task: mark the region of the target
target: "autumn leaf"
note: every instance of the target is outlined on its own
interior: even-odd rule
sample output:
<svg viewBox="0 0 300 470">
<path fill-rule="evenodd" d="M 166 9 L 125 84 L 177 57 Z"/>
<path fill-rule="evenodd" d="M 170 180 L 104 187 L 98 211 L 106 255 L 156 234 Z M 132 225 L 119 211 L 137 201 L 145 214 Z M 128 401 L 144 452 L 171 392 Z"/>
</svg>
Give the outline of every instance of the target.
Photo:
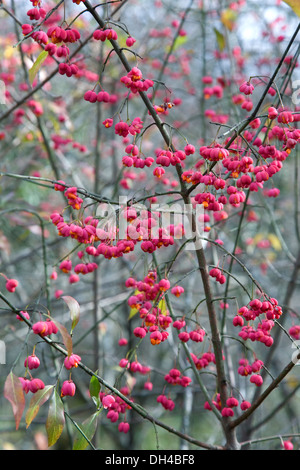
<svg viewBox="0 0 300 470">
<path fill-rule="evenodd" d="M 300 4 L 299 0 L 284 0 L 284 2 L 290 6 L 296 14 L 300 17 Z"/>
<path fill-rule="evenodd" d="M 282 249 L 281 243 L 279 239 L 276 235 L 272 234 L 270 234 L 269 233 L 268 238 L 273 248 L 277 251 L 281 251 Z"/>
<path fill-rule="evenodd" d="M 73 343 L 72 338 L 65 326 L 61 324 L 55 320 L 54 322 L 58 329 L 62 337 L 64 345 L 65 345 L 67 352 L 69 358 L 73 351 Z"/>
<path fill-rule="evenodd" d="M 5 382 L 4 389 L 4 397 L 11 403 L 15 420 L 16 426 L 16 430 L 18 429 L 25 407 L 25 397 L 20 379 L 11 372 L 8 376 Z"/>
<path fill-rule="evenodd" d="M 221 21 L 226 28 L 230 31 L 231 31 L 234 29 L 235 23 L 237 19 L 237 12 L 229 8 L 228 8 L 221 13 Z"/>
<path fill-rule="evenodd" d="M 55 389 L 53 396 L 50 401 L 48 415 L 46 423 L 46 428 L 48 439 L 48 446 L 50 447 L 54 445 L 60 437 L 64 428 L 65 423 L 64 408 L 63 403 L 59 395 Z"/>
<path fill-rule="evenodd" d="M 29 407 L 26 414 L 26 427 L 28 428 L 33 420 L 36 416 L 38 413 L 40 408 L 50 397 L 52 393 L 54 386 L 50 385 L 43 388 L 45 389 L 40 390 L 34 394 L 30 402 Z"/>
</svg>

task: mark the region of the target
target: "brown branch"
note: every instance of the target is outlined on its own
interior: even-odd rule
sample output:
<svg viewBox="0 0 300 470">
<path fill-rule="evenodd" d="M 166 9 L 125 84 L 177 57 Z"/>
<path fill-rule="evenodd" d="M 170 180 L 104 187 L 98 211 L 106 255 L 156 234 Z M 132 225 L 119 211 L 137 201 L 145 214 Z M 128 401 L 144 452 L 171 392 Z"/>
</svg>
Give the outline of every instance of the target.
<svg viewBox="0 0 300 470">
<path fill-rule="evenodd" d="M 218 387 L 221 398 L 222 406 L 224 406 L 228 397 L 228 385 L 225 373 L 221 341 L 217 318 L 210 286 L 209 277 L 206 260 L 203 247 L 195 249 L 199 269 L 203 284 L 212 336 L 212 341 L 214 349 L 216 360 L 217 375 Z M 161 120 L 155 110 L 150 100 L 145 92 L 140 91 L 139 94 L 155 123 L 159 131 L 167 146 L 173 151 L 175 150 Z M 238 448 L 234 432 L 228 426 L 229 420 L 227 418 L 223 420 L 223 426 L 227 441 L 227 447 L 234 449 Z M 113 48 L 127 72 L 131 70 L 130 64 L 116 40 L 110 40 Z M 182 179 L 182 169 L 180 165 L 176 165 L 177 174 L 180 182 L 182 195 L 184 201 L 187 206 L 191 208 L 191 203 L 185 183 Z M 86 7 L 101 28 L 105 28 L 105 22 L 97 12 L 96 13 L 88 0 L 84 3 Z M 196 230 L 196 223 L 195 214 L 191 213 L 189 218 L 192 231 L 194 234 Z"/>
<path fill-rule="evenodd" d="M 297 361 L 291 361 L 273 381 L 254 403 L 253 403 L 249 409 L 245 411 L 242 415 L 230 423 L 230 428 L 235 428 L 248 418 L 263 402 L 274 390 L 280 383 L 289 373 L 293 368 L 296 364 Z M 296 358 L 300 360 L 300 352 Z"/>
</svg>

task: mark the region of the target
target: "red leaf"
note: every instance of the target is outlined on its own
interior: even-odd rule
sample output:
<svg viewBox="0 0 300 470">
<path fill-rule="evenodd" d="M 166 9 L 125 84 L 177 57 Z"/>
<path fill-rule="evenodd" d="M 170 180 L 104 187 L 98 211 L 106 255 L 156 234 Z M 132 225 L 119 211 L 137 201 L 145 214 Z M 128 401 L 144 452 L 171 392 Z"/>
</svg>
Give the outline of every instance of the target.
<svg viewBox="0 0 300 470">
<path fill-rule="evenodd" d="M 38 413 L 40 408 L 50 397 L 52 393 L 54 386 L 50 385 L 48 386 L 34 394 L 30 402 L 28 410 L 26 414 L 26 425 L 27 429 Z"/>
<path fill-rule="evenodd" d="M 61 335 L 69 357 L 72 353 L 73 349 L 73 345 L 72 338 L 68 332 L 65 326 L 56 321 L 53 320 L 55 323 Z"/>
<path fill-rule="evenodd" d="M 11 372 L 8 376 L 5 382 L 4 389 L 4 397 L 11 403 L 15 420 L 16 426 L 16 430 L 18 429 L 25 407 L 25 396 L 22 387 L 22 385 L 18 377 Z"/>
</svg>

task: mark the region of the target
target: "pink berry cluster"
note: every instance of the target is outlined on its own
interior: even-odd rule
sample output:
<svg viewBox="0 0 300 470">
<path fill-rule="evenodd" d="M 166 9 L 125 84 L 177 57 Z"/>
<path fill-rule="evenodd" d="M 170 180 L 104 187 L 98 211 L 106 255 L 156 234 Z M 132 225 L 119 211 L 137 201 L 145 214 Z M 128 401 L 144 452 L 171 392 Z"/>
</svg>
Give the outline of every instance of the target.
<svg viewBox="0 0 300 470">
<path fill-rule="evenodd" d="M 77 75 L 79 70 L 78 66 L 75 64 L 64 63 L 60 63 L 59 66 L 59 74 L 62 75 L 66 75 L 67 77 L 71 77 Z"/>
<path fill-rule="evenodd" d="M 271 336 L 270 332 L 274 326 L 274 321 L 280 318 L 282 314 L 282 310 L 275 298 L 271 298 L 270 300 L 265 300 L 261 301 L 258 297 L 250 301 L 248 305 L 240 308 L 237 315 L 233 318 L 233 325 L 242 328 L 239 335 L 245 342 L 248 338 L 251 342 L 257 341 L 263 343 L 266 347 L 271 347 L 273 343 L 273 339 Z M 250 324 L 245 325 L 244 322 L 253 322 L 257 319 L 261 320 L 256 327 Z"/>
<path fill-rule="evenodd" d="M 42 7 L 41 3 L 43 3 L 39 0 L 30 0 L 32 4 L 32 8 L 27 11 L 27 15 L 31 21 L 39 21 L 40 19 L 44 19 L 46 15 L 46 10 Z"/>
<path fill-rule="evenodd" d="M 249 82 L 251 81 L 247 81 L 242 83 L 239 89 L 240 92 L 246 94 L 244 95 L 249 95 L 253 93 L 254 89 L 254 86 Z"/>
<path fill-rule="evenodd" d="M 150 370 L 150 368 L 149 367 L 142 364 L 136 359 L 135 360 L 131 362 L 126 358 L 122 358 L 119 362 L 119 367 L 126 369 L 131 372 L 143 375 L 149 374 Z"/>
<path fill-rule="evenodd" d="M 93 37 L 95 40 L 104 42 L 107 40 L 117 40 L 118 38 L 117 32 L 113 29 L 112 28 L 109 28 L 105 29 L 98 29 L 93 33 Z"/>
<path fill-rule="evenodd" d="M 40 116 L 44 113 L 42 105 L 38 102 L 32 99 L 32 100 L 27 101 L 27 105 L 30 110 L 32 111 L 35 116 Z"/>
<path fill-rule="evenodd" d="M 181 371 L 175 368 L 174 368 L 170 370 L 168 374 L 166 374 L 164 378 L 167 383 L 171 385 L 179 385 L 185 388 L 186 387 L 192 382 L 191 378 L 187 376 L 182 375 Z"/>
<path fill-rule="evenodd" d="M 203 353 L 198 356 L 193 353 L 191 353 L 191 357 L 198 371 L 206 368 L 211 364 L 215 364 L 215 354 L 210 351 Z"/>
<path fill-rule="evenodd" d="M 233 417 L 234 415 L 234 409 L 237 409 L 238 405 L 242 411 L 245 411 L 251 407 L 251 405 L 248 401 L 244 400 L 242 400 L 240 404 L 238 400 L 238 399 L 232 396 L 228 398 L 226 402 L 226 406 L 222 408 L 220 396 L 220 394 L 218 393 L 212 403 L 221 413 L 223 417 Z M 204 408 L 209 411 L 213 411 L 212 410 L 211 406 L 208 401 L 204 403 Z"/>
<path fill-rule="evenodd" d="M 33 378 L 29 371 L 35 370 L 40 367 L 40 359 L 36 355 L 34 350 L 32 354 L 25 359 L 24 365 L 26 372 L 24 377 L 19 377 L 24 393 L 28 394 L 30 392 L 34 394 L 41 390 L 45 388 L 45 384 L 41 379 L 37 378 Z M 39 328 L 38 324 L 33 325 L 32 329 L 35 334 L 39 334 L 42 336 L 46 336 L 48 333 L 48 327 L 50 332 L 57 332 L 56 325 L 49 318 L 43 327 L 44 328 Z M 30 315 L 25 311 L 20 311 L 22 316 L 16 315 L 17 320 L 24 321 L 23 317 L 30 320 Z M 30 374 L 30 378 L 26 378 L 26 374 Z M 38 323 L 44 323 L 43 321 Z M 41 331 L 41 333 L 38 332 Z"/>
<path fill-rule="evenodd" d="M 80 209 L 83 202 L 83 200 L 78 196 L 77 189 L 76 187 L 70 187 L 66 188 L 66 185 L 64 181 L 57 181 L 59 182 L 54 185 L 54 189 L 57 191 L 64 192 L 64 194 L 67 199 L 68 204 L 73 208 L 73 209 L 78 210 Z"/>
<path fill-rule="evenodd" d="M 59 26 L 51 26 L 47 31 L 47 35 L 49 39 L 53 44 L 57 44 L 62 42 L 66 44 L 70 43 L 74 43 L 78 41 L 81 37 L 80 32 L 75 28 L 68 28 L 70 27 L 65 28 L 65 29 Z"/>
<path fill-rule="evenodd" d="M 39 335 L 43 337 L 49 336 L 53 334 L 57 334 L 58 332 L 58 328 L 53 320 L 47 319 L 45 321 L 41 321 L 37 322 L 32 325 L 32 329 L 33 333 Z"/>
<path fill-rule="evenodd" d="M 136 308 L 142 321 L 141 325 L 135 328 L 133 332 L 136 337 L 143 338 L 149 333 L 149 338 L 152 345 L 157 345 L 166 340 L 169 335 L 167 330 L 172 322 L 171 318 L 168 314 L 168 312 L 162 312 L 161 308 L 158 306 L 159 300 L 163 298 L 165 292 L 170 289 L 170 282 L 166 279 L 158 280 L 156 271 L 150 271 L 142 281 L 137 281 L 133 278 L 128 278 L 125 284 L 127 288 L 135 288 L 136 290 L 135 294 L 129 297 L 128 304 L 131 308 Z"/>
<path fill-rule="evenodd" d="M 149 79 L 144 79 L 142 73 L 140 69 L 136 67 L 133 67 L 125 76 L 121 77 L 120 81 L 128 88 L 130 89 L 131 93 L 135 94 L 139 92 L 147 92 L 149 88 L 153 87 L 153 81 Z"/>
<path fill-rule="evenodd" d="M 126 155 L 122 158 L 122 162 L 123 166 L 127 167 L 131 167 L 140 168 L 149 167 L 153 164 L 154 160 L 154 158 L 150 157 L 143 159 L 140 154 L 138 146 L 134 144 L 130 144 L 126 146 L 125 151 Z"/>
<path fill-rule="evenodd" d="M 162 394 L 157 397 L 157 403 L 160 403 L 163 407 L 164 409 L 169 411 L 173 411 L 175 407 L 175 403 L 171 398 L 166 396 L 165 394 Z"/>
<path fill-rule="evenodd" d="M 59 64 L 59 68 L 58 70 L 60 75 L 65 75 L 68 77 L 77 76 L 79 69 L 75 63 L 71 63 L 69 57 L 70 51 L 67 44 L 73 44 L 80 40 L 81 36 L 79 31 L 75 28 L 68 27 L 64 28 L 57 25 L 53 25 L 48 28 L 47 32 L 40 30 L 34 31 L 34 27 L 29 24 L 22 24 L 22 33 L 26 36 L 30 35 L 33 40 L 45 46 L 45 51 L 49 54 L 50 58 L 54 56 L 67 60 Z M 46 14 L 45 10 L 39 6 L 38 8 L 34 8 L 28 11 L 29 18 L 36 21 L 45 18 Z"/>
<path fill-rule="evenodd" d="M 135 117 L 130 123 L 123 121 L 122 120 L 115 124 L 114 128 L 115 132 L 115 134 L 121 136 L 125 138 L 126 137 L 130 134 L 130 135 L 135 136 L 140 133 L 143 127 L 143 122 L 139 117 Z"/>
<path fill-rule="evenodd" d="M 205 99 L 207 100 L 213 97 L 218 98 L 216 99 L 221 99 L 223 96 L 224 89 L 223 88 L 221 85 L 215 85 L 211 86 L 205 86 L 203 89 L 203 94 Z"/>
<path fill-rule="evenodd" d="M 43 390 L 45 388 L 45 384 L 44 383 L 41 379 L 37 378 L 33 378 L 29 379 L 24 377 L 19 377 L 20 383 L 21 381 L 23 391 L 27 394 L 30 392 L 34 394 L 38 392 L 39 390 Z"/>
<path fill-rule="evenodd" d="M 130 425 L 125 419 L 127 410 L 131 409 L 130 405 L 126 403 L 118 396 L 116 396 L 102 392 L 100 392 L 100 398 L 103 408 L 107 410 L 107 417 L 112 423 L 116 423 L 119 419 L 120 415 L 124 415 L 124 421 L 119 422 L 118 428 L 119 432 L 127 433 L 130 429 Z M 127 396 L 129 392 L 127 388 L 123 388 L 121 391 L 123 395 Z"/>
<path fill-rule="evenodd" d="M 82 262 L 75 265 L 75 275 L 86 274 L 97 269 L 96 257 L 102 256 L 107 259 L 118 258 L 133 251 L 138 243 L 142 251 L 151 253 L 158 249 L 169 246 L 174 244 L 174 239 L 171 233 L 177 232 L 177 227 L 171 224 L 168 228 L 159 228 L 159 216 L 155 216 L 151 212 L 144 210 L 139 214 L 135 208 L 128 207 L 121 213 L 127 223 L 124 234 L 120 237 L 118 227 L 103 229 L 98 226 L 99 221 L 90 216 L 72 221 L 66 222 L 63 215 L 55 210 L 50 216 L 52 222 L 56 227 L 58 235 L 64 237 L 69 237 L 75 240 L 79 243 L 85 245 L 84 251 L 79 251 L 78 256 Z M 70 206 L 75 209 L 80 209 L 82 203 L 82 199 L 78 197 L 77 188 L 71 188 L 65 189 L 63 181 L 55 185 L 57 190 L 64 191 Z M 70 273 L 72 266 L 72 261 L 68 259 L 61 263 L 61 272 Z M 73 277 L 71 282 L 76 282 L 79 278 Z M 178 286 L 174 293 L 178 294 Z"/>
<path fill-rule="evenodd" d="M 158 279 L 156 271 L 149 271 L 142 281 L 138 281 L 133 278 L 128 278 L 125 284 L 127 288 L 135 289 L 134 295 L 130 296 L 128 300 L 128 305 L 132 308 L 136 309 L 142 322 L 140 326 L 136 327 L 133 332 L 136 337 L 143 338 L 149 333 L 149 337 L 151 345 L 157 345 L 165 341 L 169 335 L 168 329 L 173 322 L 167 309 L 162 309 L 159 302 L 163 300 L 165 292 L 170 290 L 173 295 L 178 297 L 178 290 L 181 294 L 185 290 L 180 286 L 176 286 L 172 288 L 168 279 Z"/>
<path fill-rule="evenodd" d="M 226 278 L 222 271 L 218 268 L 213 268 L 209 271 L 209 275 L 217 281 L 218 283 L 223 284 L 226 282 Z"/>
<path fill-rule="evenodd" d="M 75 395 L 76 391 L 76 386 L 72 379 L 71 378 L 71 374 L 69 378 L 69 379 L 64 381 L 61 387 L 61 397 L 65 397 L 67 396 L 72 397 Z M 66 357 L 64 361 L 64 365 L 65 369 L 69 371 L 73 369 L 73 368 L 77 368 L 82 358 L 78 355 L 73 353 Z"/>
<path fill-rule="evenodd" d="M 186 331 L 181 331 L 178 335 L 179 340 L 184 343 L 186 343 L 191 340 L 192 341 L 196 343 L 201 343 L 204 341 L 205 333 L 206 335 L 205 330 L 199 327 L 198 327 L 193 330 L 189 332 L 185 330 Z M 174 328 L 174 323 L 173 326 Z"/>
<path fill-rule="evenodd" d="M 21 381 L 22 387 L 23 390 L 26 394 L 30 392 L 34 394 L 41 390 L 45 388 L 45 384 L 44 383 L 41 379 L 32 377 L 29 371 L 38 369 L 40 365 L 40 361 L 38 357 L 36 356 L 34 352 L 31 355 L 26 358 L 24 362 L 24 366 L 26 369 L 26 373 L 24 377 L 19 377 L 20 381 Z M 26 378 L 27 373 L 29 373 L 30 377 L 30 379 Z"/>
<path fill-rule="evenodd" d="M 163 168 L 168 168 L 170 165 L 173 166 L 179 165 L 182 166 L 184 165 L 184 160 L 186 159 L 187 155 L 191 155 L 192 152 L 189 150 L 189 146 L 186 146 L 184 151 L 182 150 L 178 150 L 174 151 L 157 148 L 155 152 L 156 156 L 155 160 L 157 167 L 153 171 L 153 175 L 160 179 L 165 173 L 165 169 Z"/>
<path fill-rule="evenodd" d="M 216 144 L 212 146 L 202 146 L 199 151 L 200 155 L 201 156 L 206 160 L 213 162 L 217 162 L 224 159 L 224 158 L 228 158 L 229 154 L 229 151 L 221 146 L 220 144 Z"/>
<path fill-rule="evenodd" d="M 255 360 L 251 365 L 248 360 L 249 359 L 243 358 L 239 360 L 238 374 L 242 376 L 246 377 L 250 376 L 250 382 L 256 385 L 257 386 L 261 386 L 263 383 L 263 379 L 261 375 L 259 373 L 263 367 L 264 365 L 263 361 L 256 359 Z"/>
<path fill-rule="evenodd" d="M 98 93 L 97 93 L 93 90 L 88 90 L 84 95 L 84 100 L 89 102 L 92 103 L 101 102 L 106 103 L 110 103 L 112 104 L 116 102 L 117 98 L 117 96 L 113 94 L 109 94 L 109 93 L 103 90 L 102 90 Z"/>
<path fill-rule="evenodd" d="M 98 266 L 95 262 L 77 263 L 74 267 L 74 273 L 71 272 L 73 268 L 73 264 L 71 260 L 67 259 L 68 260 L 64 260 L 60 263 L 59 268 L 63 273 L 69 274 L 69 283 L 72 284 L 79 282 L 80 278 L 79 275 L 85 275 L 94 272 L 97 268 L 98 270 Z M 82 251 L 78 254 L 83 256 L 83 255 Z M 57 276 L 57 272 L 55 278 L 56 281 Z M 51 278 L 54 279 L 54 277 Z"/>
<path fill-rule="evenodd" d="M 252 143 L 262 160 L 255 165 L 251 153 L 243 144 L 242 139 L 237 139 L 230 146 L 231 150 L 225 149 L 228 138 L 223 145 L 215 143 L 208 146 L 201 146 L 199 152 L 202 159 L 195 162 L 193 168 L 184 170 L 182 174 L 182 179 L 196 187 L 200 184 L 204 184 L 206 190 L 192 197 L 192 203 L 197 204 L 202 204 L 205 210 L 206 221 L 209 221 L 208 211 L 212 211 L 215 221 L 227 219 L 228 215 L 227 205 L 238 208 L 241 204 L 245 202 L 246 196 L 245 190 L 256 192 L 264 190 L 267 183 L 275 175 L 282 170 L 283 164 L 300 139 L 300 134 L 298 129 L 291 127 L 292 123 L 299 121 L 299 115 L 291 112 L 274 108 L 269 110 L 272 120 L 277 119 L 278 125 L 274 124 L 268 133 L 268 140 L 265 144 L 260 137 L 255 137 L 254 131 L 260 125 L 260 120 L 257 119 L 251 123 L 250 127 L 253 131 L 245 130 L 243 138 Z M 220 166 L 217 174 L 206 170 L 201 171 L 206 161 Z M 273 187 L 263 193 L 269 197 L 277 197 L 280 192 L 277 188 Z M 266 127 L 261 131 L 266 133 Z"/>
<path fill-rule="evenodd" d="M 133 278 L 128 278 L 125 284 L 127 288 L 135 289 L 134 295 L 130 296 L 128 300 L 128 304 L 132 309 L 136 309 L 142 322 L 140 326 L 136 327 L 133 332 L 136 337 L 143 338 L 149 333 L 149 337 L 151 345 L 157 345 L 165 341 L 169 335 L 168 329 L 173 323 L 173 327 L 178 331 L 178 337 L 180 341 L 185 343 L 191 340 L 196 343 L 203 342 L 206 333 L 204 329 L 197 327 L 191 331 L 179 331 L 186 327 L 186 323 L 184 319 L 177 320 L 173 321 L 167 309 L 162 310 L 159 306 L 165 292 L 170 291 L 174 296 L 178 297 L 184 292 L 184 288 L 180 286 L 175 286 L 171 288 L 170 283 L 168 279 L 162 279 L 158 280 L 156 271 L 149 271 L 147 275 L 142 281 L 137 281 Z"/>
<path fill-rule="evenodd" d="M 24 366 L 26 369 L 25 377 L 19 377 L 21 382 L 23 391 L 27 394 L 29 391 L 35 393 L 45 388 L 45 384 L 41 379 L 32 377 L 29 371 L 38 369 L 40 366 L 40 361 L 35 352 L 35 347 L 33 353 L 25 359 Z M 49 319 L 45 321 L 40 321 L 33 324 L 32 329 L 33 333 L 42 337 L 49 336 L 58 332 L 58 328 L 53 320 Z M 69 380 L 64 381 L 61 388 L 61 397 L 70 396 L 74 396 L 76 391 L 76 387 L 70 376 Z M 69 371 L 74 368 L 77 368 L 81 360 L 79 355 L 72 353 L 64 359 L 64 368 Z M 23 317 L 30 319 L 29 313 L 25 311 L 21 311 L 22 316 L 18 315 L 16 317 L 19 321 L 23 321 Z M 30 375 L 30 379 L 26 378 L 27 373 Z"/>
</svg>

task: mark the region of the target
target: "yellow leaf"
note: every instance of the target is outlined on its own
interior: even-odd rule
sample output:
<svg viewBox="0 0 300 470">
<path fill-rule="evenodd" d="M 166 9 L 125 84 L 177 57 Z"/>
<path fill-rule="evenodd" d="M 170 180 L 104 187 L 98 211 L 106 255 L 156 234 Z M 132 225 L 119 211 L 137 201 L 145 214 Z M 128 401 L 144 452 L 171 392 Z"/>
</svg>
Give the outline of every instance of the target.
<svg viewBox="0 0 300 470">
<path fill-rule="evenodd" d="M 4 51 L 4 58 L 7 59 L 11 59 L 15 53 L 16 52 L 15 48 L 11 46 L 7 46 Z"/>
<path fill-rule="evenodd" d="M 128 319 L 130 320 L 130 319 L 136 315 L 139 311 L 139 310 L 135 308 L 131 308 Z"/>
<path fill-rule="evenodd" d="M 268 238 L 273 248 L 277 251 L 281 251 L 282 248 L 281 243 L 277 236 L 273 234 L 269 234 Z"/>
<path fill-rule="evenodd" d="M 284 0 L 284 2 L 290 6 L 296 14 L 300 17 L 300 1 L 298 0 Z"/>
<path fill-rule="evenodd" d="M 225 36 L 219 31 L 215 28 L 214 27 L 214 31 L 216 36 L 217 43 L 220 51 L 221 53 L 224 49 L 226 44 Z"/>
<path fill-rule="evenodd" d="M 161 311 L 162 316 L 163 315 L 167 315 L 168 313 L 168 311 L 166 303 L 165 298 L 164 298 L 159 302 L 158 307 Z"/>
<path fill-rule="evenodd" d="M 221 21 L 226 28 L 230 31 L 232 31 L 235 25 L 235 22 L 237 18 L 237 12 L 229 8 L 228 8 L 221 13 Z"/>
<path fill-rule="evenodd" d="M 29 79 L 32 86 L 32 84 L 41 66 L 48 56 L 48 52 L 46 51 L 42 51 L 37 58 L 33 65 L 29 71 Z"/>
</svg>

